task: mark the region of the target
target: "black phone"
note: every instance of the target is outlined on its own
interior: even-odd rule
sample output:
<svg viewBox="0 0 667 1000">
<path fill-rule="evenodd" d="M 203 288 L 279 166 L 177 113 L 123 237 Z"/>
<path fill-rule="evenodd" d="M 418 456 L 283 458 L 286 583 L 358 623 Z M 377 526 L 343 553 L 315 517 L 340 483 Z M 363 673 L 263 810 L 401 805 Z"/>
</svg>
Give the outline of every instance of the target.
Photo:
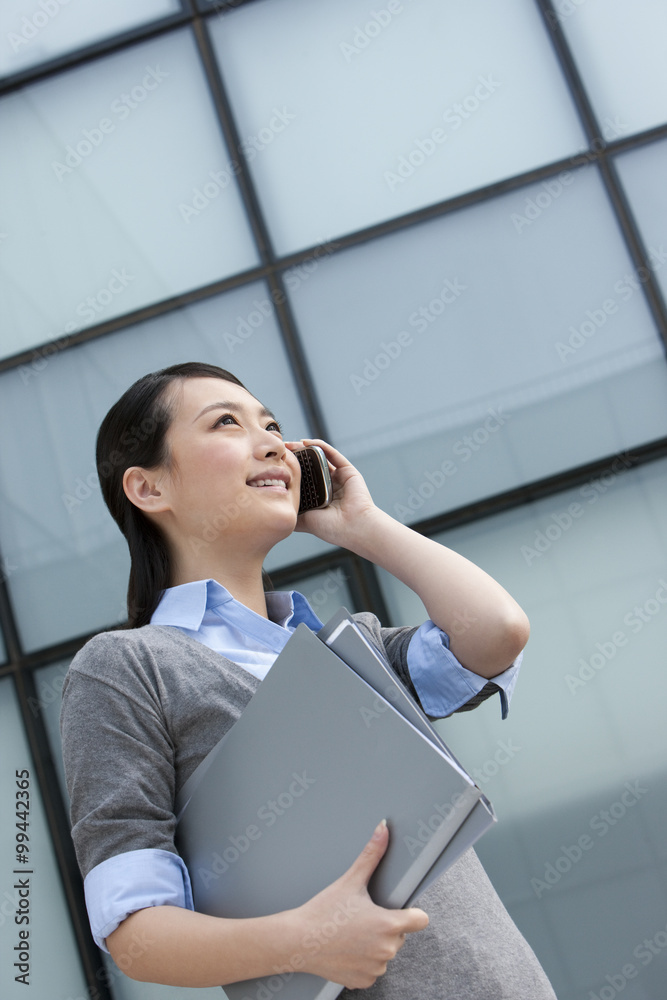
<svg viewBox="0 0 667 1000">
<path fill-rule="evenodd" d="M 333 493 L 328 463 L 324 451 L 319 446 L 313 445 L 302 448 L 294 453 L 301 466 L 301 477 L 299 514 L 328 506 L 333 498 Z"/>
</svg>

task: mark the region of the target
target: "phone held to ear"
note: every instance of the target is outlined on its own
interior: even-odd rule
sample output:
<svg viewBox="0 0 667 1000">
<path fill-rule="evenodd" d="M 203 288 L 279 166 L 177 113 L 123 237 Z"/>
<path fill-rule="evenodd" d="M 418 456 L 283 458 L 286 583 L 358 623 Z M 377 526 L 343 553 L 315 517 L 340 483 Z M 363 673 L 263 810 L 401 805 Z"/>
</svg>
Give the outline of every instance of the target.
<svg viewBox="0 0 667 1000">
<path fill-rule="evenodd" d="M 301 465 L 301 478 L 299 514 L 328 506 L 334 498 L 328 464 L 324 451 L 318 446 L 312 445 L 293 452 Z"/>
</svg>

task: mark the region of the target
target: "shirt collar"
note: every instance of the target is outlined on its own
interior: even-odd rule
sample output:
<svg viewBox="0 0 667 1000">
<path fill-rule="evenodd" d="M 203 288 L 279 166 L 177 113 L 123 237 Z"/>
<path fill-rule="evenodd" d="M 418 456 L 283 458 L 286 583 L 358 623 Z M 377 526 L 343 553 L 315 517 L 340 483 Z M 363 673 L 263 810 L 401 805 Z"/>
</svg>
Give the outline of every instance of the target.
<svg viewBox="0 0 667 1000">
<path fill-rule="evenodd" d="M 225 588 L 213 579 L 195 581 L 170 588 L 164 591 L 157 607 L 151 618 L 151 624 L 175 626 L 195 631 L 200 629 L 207 609 L 218 608 L 229 603 L 238 607 L 239 603 Z M 324 626 L 312 609 L 304 596 L 295 590 L 286 592 L 268 592 L 266 596 L 269 619 L 280 626 L 294 628 L 301 622 L 316 631 Z"/>
</svg>

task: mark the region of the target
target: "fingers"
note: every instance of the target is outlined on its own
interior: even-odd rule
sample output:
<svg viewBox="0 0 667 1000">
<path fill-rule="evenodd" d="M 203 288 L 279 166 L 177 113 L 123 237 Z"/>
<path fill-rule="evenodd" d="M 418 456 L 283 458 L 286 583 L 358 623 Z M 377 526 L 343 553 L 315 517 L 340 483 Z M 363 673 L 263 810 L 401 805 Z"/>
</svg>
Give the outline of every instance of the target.
<svg viewBox="0 0 667 1000">
<path fill-rule="evenodd" d="M 293 450 L 306 446 L 315 445 L 321 447 L 330 462 L 337 468 L 352 465 L 342 454 L 330 444 L 322 439 L 305 439 L 296 442 L 288 441 L 284 442 L 285 446 Z"/>
<path fill-rule="evenodd" d="M 368 894 L 367 883 L 388 848 L 389 836 L 386 820 L 382 820 L 356 859 L 342 876 L 306 903 L 301 909 L 309 937 L 318 937 L 318 927 L 336 927 L 336 933 L 328 934 L 309 960 L 304 970 L 351 988 L 367 988 L 386 972 L 387 965 L 404 945 L 407 934 L 415 933 L 428 925 L 428 915 L 418 908 L 394 909 L 376 905 Z"/>
<path fill-rule="evenodd" d="M 428 915 L 421 909 L 416 907 L 412 907 L 401 911 L 406 919 L 405 933 L 414 933 L 423 929 L 428 926 L 429 920 Z"/>
<path fill-rule="evenodd" d="M 371 838 L 350 867 L 344 875 L 343 879 L 356 883 L 360 886 L 365 886 L 382 858 L 388 846 L 389 836 L 386 820 L 383 819 L 376 828 Z"/>
</svg>

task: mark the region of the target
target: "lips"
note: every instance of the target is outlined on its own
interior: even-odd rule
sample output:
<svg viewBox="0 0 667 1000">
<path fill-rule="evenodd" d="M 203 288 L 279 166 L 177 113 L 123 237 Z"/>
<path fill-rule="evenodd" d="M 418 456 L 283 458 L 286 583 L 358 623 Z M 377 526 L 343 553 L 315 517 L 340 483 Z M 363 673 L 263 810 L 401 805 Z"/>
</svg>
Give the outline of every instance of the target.
<svg viewBox="0 0 667 1000">
<path fill-rule="evenodd" d="M 271 469 L 264 472 L 247 481 L 247 486 L 255 488 L 276 488 L 281 489 L 287 492 L 290 484 L 290 477 L 287 472 L 279 469 Z"/>
<path fill-rule="evenodd" d="M 287 491 L 287 485 L 285 481 L 277 479 L 267 479 L 263 480 L 250 481 L 248 485 L 255 488 L 260 488 L 270 486 L 280 487 Z"/>
</svg>

